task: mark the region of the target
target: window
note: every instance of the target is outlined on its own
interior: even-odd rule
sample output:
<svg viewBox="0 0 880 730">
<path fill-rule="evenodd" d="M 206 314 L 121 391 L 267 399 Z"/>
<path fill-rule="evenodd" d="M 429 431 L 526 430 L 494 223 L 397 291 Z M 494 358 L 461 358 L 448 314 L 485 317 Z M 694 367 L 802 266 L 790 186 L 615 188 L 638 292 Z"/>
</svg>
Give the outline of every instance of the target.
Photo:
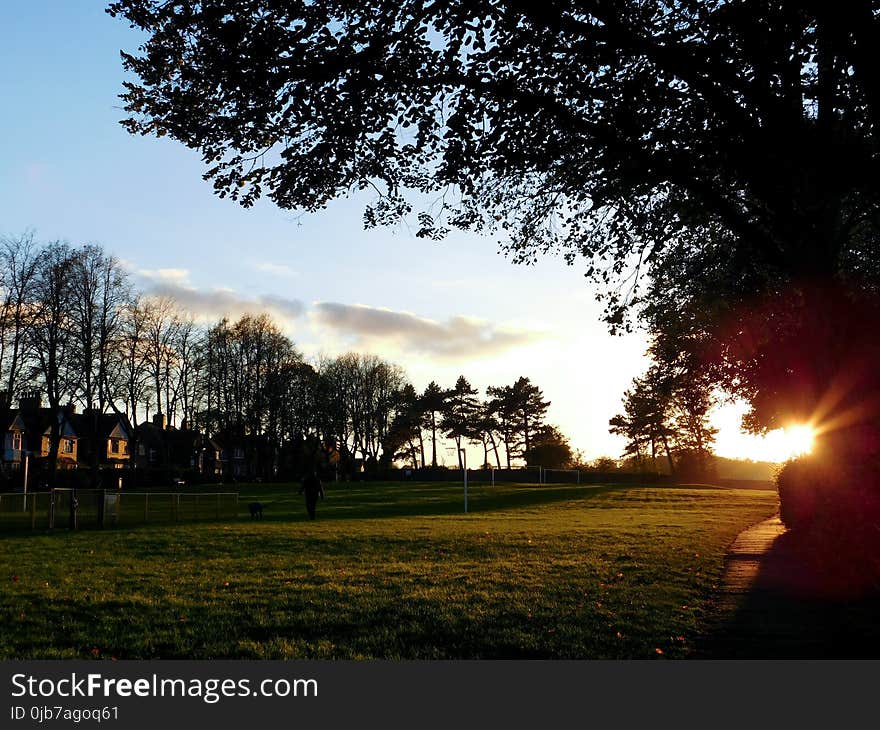
<svg viewBox="0 0 880 730">
<path fill-rule="evenodd" d="M 120 453 L 120 444 L 119 439 L 110 439 L 110 450 L 112 454 L 116 454 Z"/>
<path fill-rule="evenodd" d="M 12 449 L 21 451 L 22 446 L 22 434 L 19 432 L 12 432 Z"/>
<path fill-rule="evenodd" d="M 138 445 L 138 452 L 139 456 L 144 456 L 146 455 L 146 451 L 145 447 L 143 443 L 142 443 Z"/>
<path fill-rule="evenodd" d="M 152 462 L 156 462 L 157 458 L 157 450 L 153 448 L 152 447 L 149 451 L 149 461 Z"/>
<path fill-rule="evenodd" d="M 68 454 L 72 454 L 74 451 L 74 440 L 67 438 L 69 439 L 64 439 L 62 443 L 62 447 L 63 453 Z"/>
<path fill-rule="evenodd" d="M 129 454 L 129 449 L 128 442 L 127 440 L 123 440 L 122 442 L 121 440 L 121 446 L 122 454 L 127 455 Z"/>
</svg>

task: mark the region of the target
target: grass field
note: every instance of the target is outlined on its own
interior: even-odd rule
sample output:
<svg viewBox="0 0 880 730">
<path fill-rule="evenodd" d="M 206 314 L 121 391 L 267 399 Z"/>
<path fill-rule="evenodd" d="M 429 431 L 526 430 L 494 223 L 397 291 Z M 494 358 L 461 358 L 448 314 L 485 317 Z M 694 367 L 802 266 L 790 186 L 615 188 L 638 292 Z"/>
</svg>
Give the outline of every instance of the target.
<svg viewBox="0 0 880 730">
<path fill-rule="evenodd" d="M 259 485 L 241 488 L 243 504 L 256 498 L 266 504 L 265 520 L 161 525 L 116 530 L 17 534 L 0 537 L 0 658 L 633 658 L 686 656 L 699 636 L 720 574 L 725 548 L 740 530 L 775 512 L 774 492 L 704 488 L 481 485 L 470 490 L 470 514 L 462 515 L 460 484 L 330 484 L 316 521 L 310 523 L 294 487 Z"/>
</svg>

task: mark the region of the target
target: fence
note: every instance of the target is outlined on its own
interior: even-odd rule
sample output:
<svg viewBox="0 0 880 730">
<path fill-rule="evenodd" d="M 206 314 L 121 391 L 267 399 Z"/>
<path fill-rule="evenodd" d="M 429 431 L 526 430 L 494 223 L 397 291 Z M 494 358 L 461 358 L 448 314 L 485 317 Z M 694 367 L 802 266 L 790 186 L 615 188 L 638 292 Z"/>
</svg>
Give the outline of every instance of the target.
<svg viewBox="0 0 880 730">
<path fill-rule="evenodd" d="M 613 472 L 599 472 L 588 470 L 547 469 L 537 466 L 524 468 L 478 469 L 468 469 L 468 479 L 470 483 L 500 484 L 504 483 L 549 484 L 668 484 L 674 482 L 669 475 L 651 472 L 645 473 Z M 457 469 L 402 469 L 390 470 L 382 474 L 381 478 L 387 481 L 436 481 L 461 482 L 463 478 L 462 471 Z"/>
<path fill-rule="evenodd" d="M 47 529 L 49 525 L 49 517 L 51 496 L 50 492 L 35 492 L 27 494 L 17 493 L 0 493 L 0 531 L 13 531 L 37 529 Z"/>
<path fill-rule="evenodd" d="M 166 492 L 126 492 L 80 489 L 75 491 L 76 509 L 73 513 L 70 506 L 75 492 L 67 488 L 57 488 L 47 492 L 0 494 L 0 532 L 31 529 L 76 528 L 82 529 L 154 523 L 166 523 L 229 519 L 238 517 L 238 493 L 230 492 Z"/>
</svg>

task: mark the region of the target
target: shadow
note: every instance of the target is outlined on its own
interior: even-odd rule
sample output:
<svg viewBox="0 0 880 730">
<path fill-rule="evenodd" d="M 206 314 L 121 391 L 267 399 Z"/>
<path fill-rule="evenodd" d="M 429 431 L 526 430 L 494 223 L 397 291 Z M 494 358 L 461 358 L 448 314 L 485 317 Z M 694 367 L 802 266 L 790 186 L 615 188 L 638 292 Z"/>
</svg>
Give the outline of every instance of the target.
<svg viewBox="0 0 880 730">
<path fill-rule="evenodd" d="M 869 553 L 873 553 L 869 546 L 835 544 L 834 548 L 797 538 L 789 532 L 776 537 L 766 555 L 741 553 L 730 557 L 727 570 L 735 569 L 738 562 L 760 561 L 758 572 L 749 591 L 735 598 L 735 606 L 721 613 L 697 653 L 697 658 L 806 659 L 853 659 L 880 658 L 880 623 L 876 622 L 880 611 L 880 594 L 876 581 L 877 571 Z"/>
</svg>

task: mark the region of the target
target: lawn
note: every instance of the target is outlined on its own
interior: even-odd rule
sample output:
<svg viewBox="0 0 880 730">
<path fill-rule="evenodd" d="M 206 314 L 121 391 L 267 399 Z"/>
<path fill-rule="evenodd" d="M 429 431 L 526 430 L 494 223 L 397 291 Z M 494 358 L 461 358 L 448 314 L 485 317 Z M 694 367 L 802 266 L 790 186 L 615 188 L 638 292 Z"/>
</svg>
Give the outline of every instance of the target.
<svg viewBox="0 0 880 730">
<path fill-rule="evenodd" d="M 710 488 L 509 485 L 471 487 L 469 515 L 462 514 L 460 484 L 366 484 L 328 485 L 327 499 L 318 505 L 318 521 L 309 522 L 294 486 L 256 485 L 240 488 L 243 505 L 256 498 L 266 504 L 265 519 L 152 525 L 94 531 L 16 534 L 0 537 L 0 626 L 0 658 L 405 658 L 634 658 L 686 656 L 700 636 L 722 571 L 725 548 L 740 530 L 776 511 L 775 492 Z"/>
</svg>

